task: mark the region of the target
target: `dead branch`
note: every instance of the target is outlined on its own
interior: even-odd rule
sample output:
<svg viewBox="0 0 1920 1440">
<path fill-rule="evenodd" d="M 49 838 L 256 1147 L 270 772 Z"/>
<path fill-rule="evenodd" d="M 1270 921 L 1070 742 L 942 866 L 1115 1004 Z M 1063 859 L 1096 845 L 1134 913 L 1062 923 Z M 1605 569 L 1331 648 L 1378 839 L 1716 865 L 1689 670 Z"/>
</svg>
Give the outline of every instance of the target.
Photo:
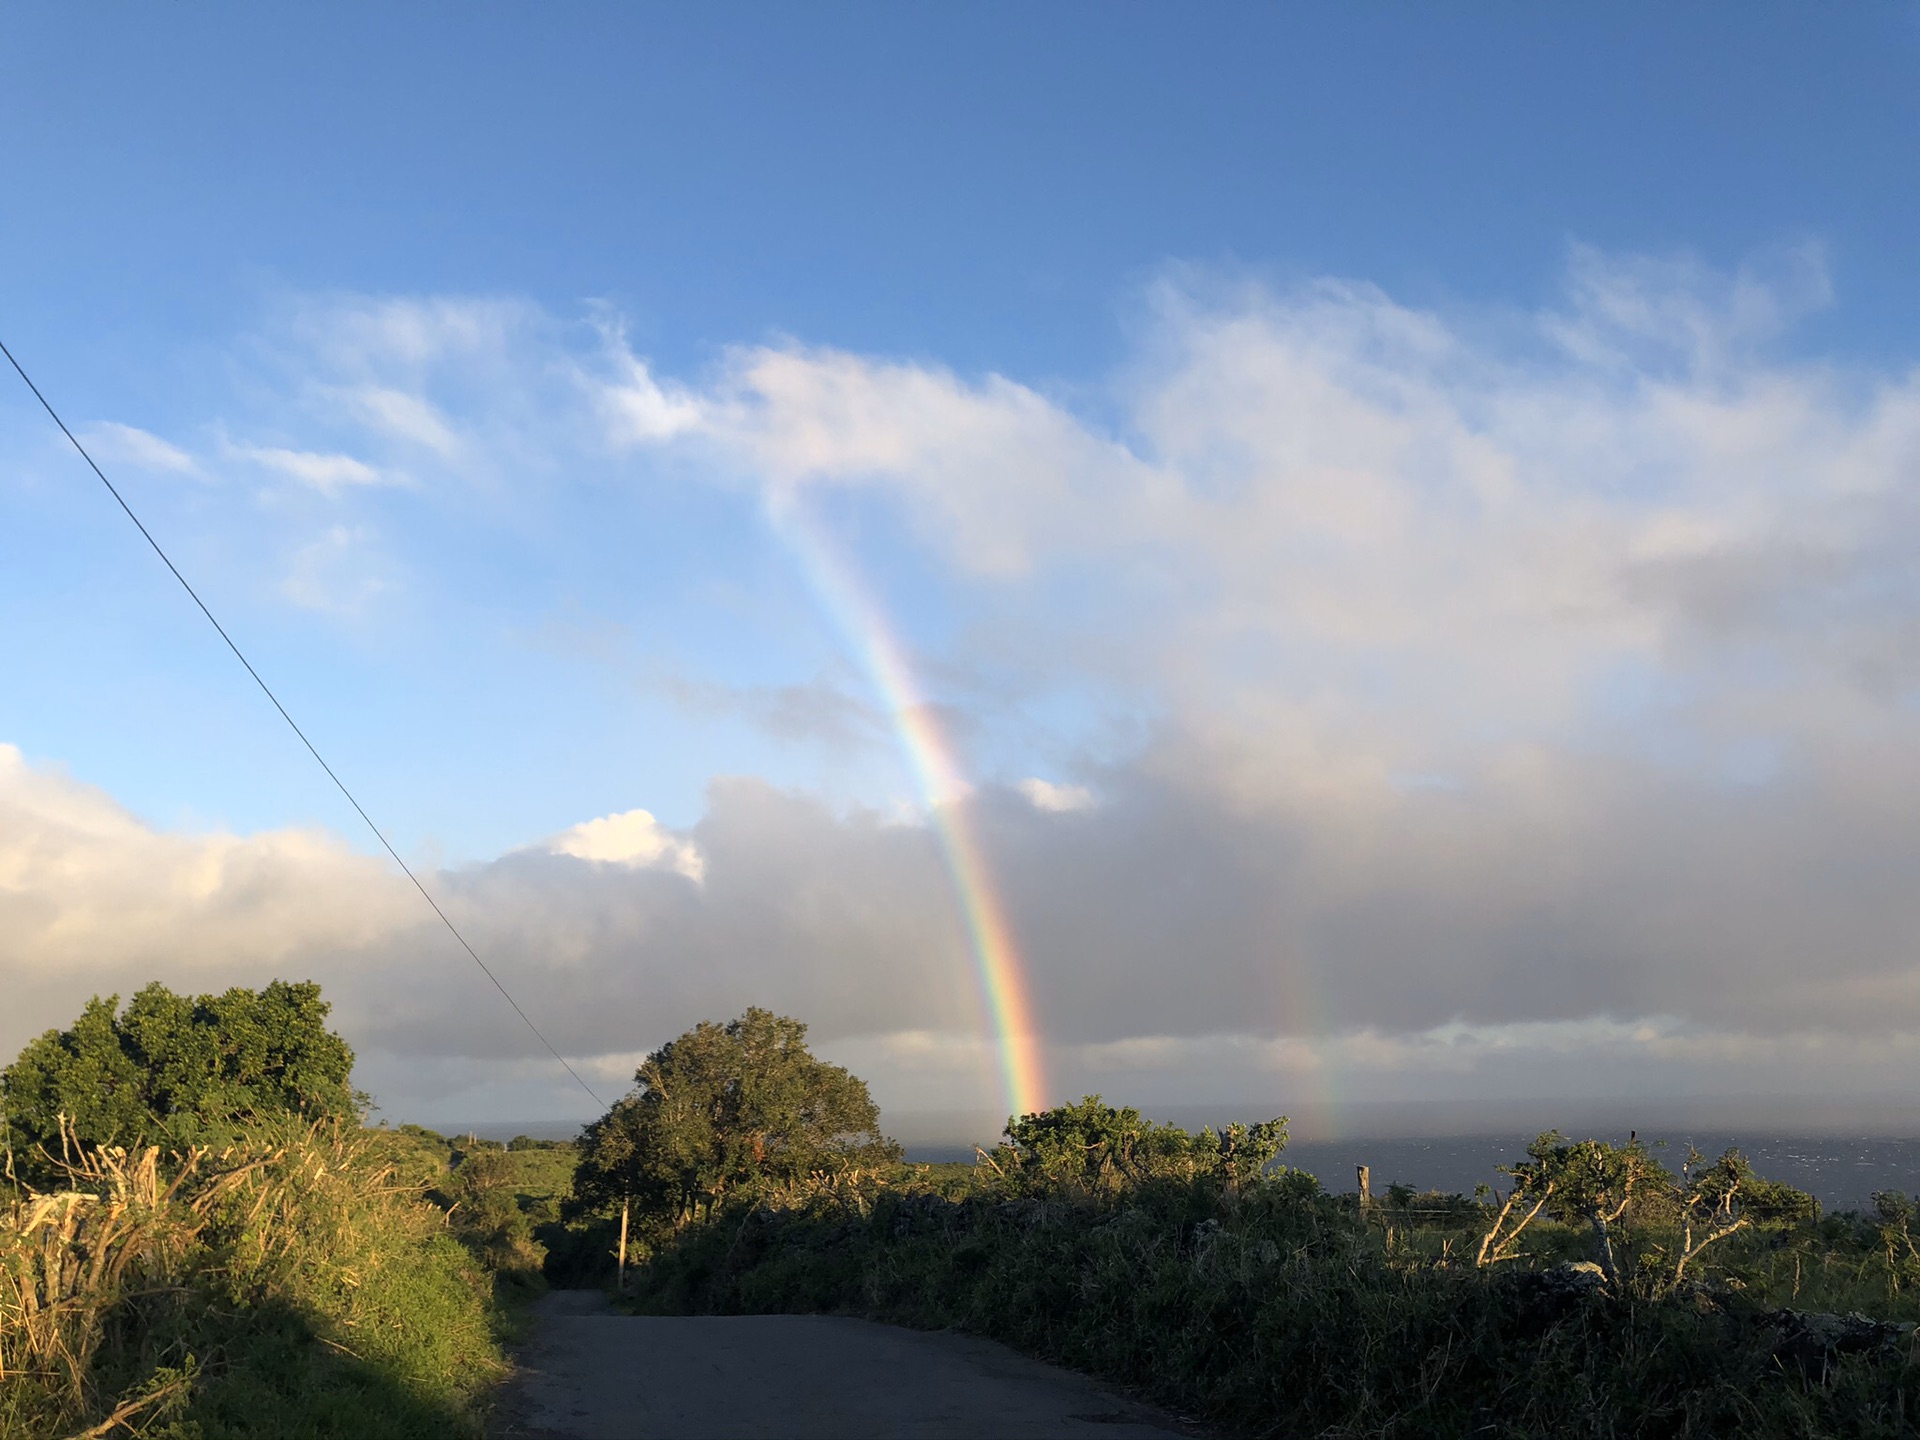
<svg viewBox="0 0 1920 1440">
<path fill-rule="evenodd" d="M 1509 1197 L 1493 1227 L 1483 1241 L 1476 1264 L 1482 1267 L 1514 1258 L 1513 1247 L 1523 1232 L 1540 1213 L 1553 1193 L 1556 1183 L 1549 1180 L 1532 1208 L 1496 1247 L 1493 1243 L 1501 1225 L 1520 1193 L 1517 1188 Z"/>
</svg>

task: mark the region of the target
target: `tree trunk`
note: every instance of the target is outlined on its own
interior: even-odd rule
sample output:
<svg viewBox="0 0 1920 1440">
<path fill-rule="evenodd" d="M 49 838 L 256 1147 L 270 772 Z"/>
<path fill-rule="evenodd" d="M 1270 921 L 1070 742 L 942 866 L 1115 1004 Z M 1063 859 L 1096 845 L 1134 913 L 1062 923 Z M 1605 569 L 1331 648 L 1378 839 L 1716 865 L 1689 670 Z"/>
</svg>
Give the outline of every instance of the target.
<svg viewBox="0 0 1920 1440">
<path fill-rule="evenodd" d="M 1607 1218 L 1597 1211 L 1592 1216 L 1592 1224 L 1595 1235 L 1598 1261 L 1610 1285 L 1618 1286 L 1618 1273 Z"/>
</svg>

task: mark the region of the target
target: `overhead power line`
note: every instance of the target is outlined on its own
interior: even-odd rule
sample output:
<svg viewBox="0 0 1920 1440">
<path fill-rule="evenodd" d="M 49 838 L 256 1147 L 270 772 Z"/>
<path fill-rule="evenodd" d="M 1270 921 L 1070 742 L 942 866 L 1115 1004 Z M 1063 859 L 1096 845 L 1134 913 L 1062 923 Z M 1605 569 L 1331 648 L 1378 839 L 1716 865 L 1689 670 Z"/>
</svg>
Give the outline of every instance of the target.
<svg viewBox="0 0 1920 1440">
<path fill-rule="evenodd" d="M 417 890 L 455 940 L 537 1038 L 595 1104 L 607 1105 L 543 1033 L 465 938 L 295 720 L 127 502 L 2 341 L 0 349 L 27 387 L 168 569 L 271 704 Z"/>
</svg>

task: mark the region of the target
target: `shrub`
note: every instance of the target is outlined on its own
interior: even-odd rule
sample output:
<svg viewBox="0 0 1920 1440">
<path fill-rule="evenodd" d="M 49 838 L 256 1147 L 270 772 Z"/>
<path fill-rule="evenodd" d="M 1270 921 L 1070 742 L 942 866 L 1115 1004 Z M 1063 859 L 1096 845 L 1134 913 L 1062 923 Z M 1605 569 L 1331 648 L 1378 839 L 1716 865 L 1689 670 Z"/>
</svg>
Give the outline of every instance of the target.
<svg viewBox="0 0 1920 1440">
<path fill-rule="evenodd" d="M 534 1239 L 532 1224 L 516 1193 L 518 1167 L 504 1150 L 485 1149 L 466 1152 L 439 1191 L 446 1204 L 454 1234 L 488 1270 L 511 1281 L 525 1284 L 537 1277 L 545 1257 L 544 1248 Z"/>
<path fill-rule="evenodd" d="M 1261 1175 L 1285 1146 L 1287 1120 L 1283 1117 L 1251 1126 L 1237 1124 L 1191 1133 L 1173 1125 L 1145 1120 L 1136 1109 L 1107 1106 L 1099 1095 L 1088 1095 L 1077 1105 L 1059 1107 L 1008 1121 L 1005 1144 L 991 1162 L 1008 1179 L 1008 1168 L 999 1163 L 1004 1156 L 1028 1188 L 1044 1191 L 1064 1186 L 1087 1191 L 1111 1191 L 1154 1179 L 1210 1176 L 1232 1189 Z"/>
</svg>

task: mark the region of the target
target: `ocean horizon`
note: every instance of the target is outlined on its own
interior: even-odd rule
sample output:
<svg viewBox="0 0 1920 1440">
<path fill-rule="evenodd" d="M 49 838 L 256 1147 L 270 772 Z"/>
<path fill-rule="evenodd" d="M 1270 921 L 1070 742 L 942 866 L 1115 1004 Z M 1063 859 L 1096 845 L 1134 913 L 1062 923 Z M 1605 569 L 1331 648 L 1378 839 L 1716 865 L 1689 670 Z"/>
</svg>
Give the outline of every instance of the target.
<svg viewBox="0 0 1920 1440">
<path fill-rule="evenodd" d="M 1731 1147 L 1745 1154 L 1759 1175 L 1811 1192 L 1827 1212 L 1868 1209 L 1877 1192 L 1920 1194 L 1920 1137 L 1883 1135 L 1787 1134 L 1731 1128 L 1674 1126 L 1638 1131 L 1670 1169 L 1678 1170 L 1691 1146 L 1710 1159 Z M 1314 1175 L 1331 1193 L 1347 1193 L 1357 1189 L 1356 1166 L 1369 1166 L 1371 1190 L 1381 1196 L 1391 1184 L 1471 1196 L 1478 1184 L 1504 1191 L 1511 1182 L 1498 1167 L 1520 1161 L 1537 1128 L 1475 1135 L 1363 1136 L 1292 1141 L 1281 1156 L 1282 1164 Z M 448 1134 L 468 1134 L 503 1141 L 522 1135 L 538 1139 L 572 1139 L 581 1127 L 563 1122 L 494 1123 L 431 1127 Z M 978 1142 L 909 1139 L 904 1146 L 909 1162 L 926 1164 L 972 1160 L 975 1144 L 992 1144 L 987 1137 Z M 1563 1126 L 1571 1137 L 1625 1141 L 1632 1132 Z"/>
</svg>

